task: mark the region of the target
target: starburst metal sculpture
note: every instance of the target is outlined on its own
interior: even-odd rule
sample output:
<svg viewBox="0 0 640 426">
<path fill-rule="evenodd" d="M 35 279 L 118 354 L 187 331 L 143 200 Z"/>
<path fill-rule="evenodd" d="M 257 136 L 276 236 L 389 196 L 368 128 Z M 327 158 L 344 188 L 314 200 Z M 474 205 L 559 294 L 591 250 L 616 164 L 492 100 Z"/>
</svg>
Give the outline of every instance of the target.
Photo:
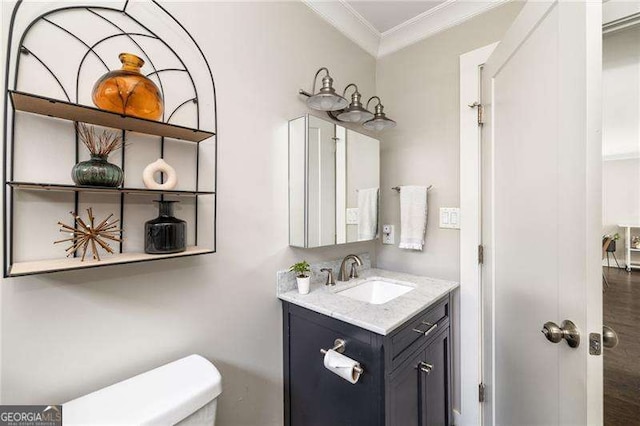
<svg viewBox="0 0 640 426">
<path fill-rule="evenodd" d="M 121 242 L 122 230 L 118 228 L 119 219 L 110 222 L 109 220 L 113 217 L 112 213 L 96 226 L 92 208 L 87 208 L 89 220 L 88 224 L 80 218 L 80 216 L 73 212 L 70 213 L 78 226 L 74 227 L 58 222 L 61 227 L 60 232 L 70 233 L 70 237 L 65 239 L 55 241 L 54 244 L 66 242 L 70 242 L 71 246 L 66 249 L 67 257 L 71 256 L 78 250 L 82 251 L 81 261 L 84 261 L 88 249 L 90 248 L 93 260 L 101 261 L 97 247 L 100 247 L 112 255 L 114 251 L 106 240 Z"/>
</svg>

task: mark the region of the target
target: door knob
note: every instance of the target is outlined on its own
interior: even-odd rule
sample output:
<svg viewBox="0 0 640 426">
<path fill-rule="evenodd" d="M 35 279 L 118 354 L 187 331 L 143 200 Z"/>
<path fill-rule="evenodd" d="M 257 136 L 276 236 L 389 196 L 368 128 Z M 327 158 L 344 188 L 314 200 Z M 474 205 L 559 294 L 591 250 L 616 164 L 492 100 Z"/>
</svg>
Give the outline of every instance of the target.
<svg viewBox="0 0 640 426">
<path fill-rule="evenodd" d="M 577 348 L 580 343 L 580 332 L 573 322 L 569 320 L 562 321 L 561 327 L 553 322 L 546 322 L 543 327 L 542 332 L 549 341 L 553 343 L 559 343 L 563 338 L 571 348 Z"/>
<path fill-rule="evenodd" d="M 619 339 L 617 334 L 610 326 L 603 325 L 603 332 L 602 334 L 603 346 L 607 348 L 614 348 L 619 344 Z"/>
</svg>

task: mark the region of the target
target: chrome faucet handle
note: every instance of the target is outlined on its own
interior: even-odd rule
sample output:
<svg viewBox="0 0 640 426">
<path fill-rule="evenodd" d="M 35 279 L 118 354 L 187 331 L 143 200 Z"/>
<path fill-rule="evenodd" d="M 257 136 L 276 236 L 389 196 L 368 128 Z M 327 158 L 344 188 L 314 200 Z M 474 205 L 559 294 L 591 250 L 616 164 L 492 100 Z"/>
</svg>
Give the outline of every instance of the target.
<svg viewBox="0 0 640 426">
<path fill-rule="evenodd" d="M 328 272 L 326 284 L 324 285 L 331 286 L 335 285 L 334 275 L 333 274 L 333 270 L 330 268 L 323 268 L 319 271 L 324 272 Z"/>
<path fill-rule="evenodd" d="M 351 267 L 350 275 L 350 279 L 356 278 L 360 277 L 358 276 L 357 267 L 357 262 L 352 262 Z"/>
</svg>

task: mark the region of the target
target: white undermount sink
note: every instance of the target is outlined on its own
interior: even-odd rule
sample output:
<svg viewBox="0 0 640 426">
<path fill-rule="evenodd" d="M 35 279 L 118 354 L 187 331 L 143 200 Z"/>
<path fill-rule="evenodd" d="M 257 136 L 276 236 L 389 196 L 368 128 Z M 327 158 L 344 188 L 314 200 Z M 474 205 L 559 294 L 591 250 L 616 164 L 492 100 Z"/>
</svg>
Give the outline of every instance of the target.
<svg viewBox="0 0 640 426">
<path fill-rule="evenodd" d="M 336 293 L 337 294 L 361 301 L 376 305 L 386 303 L 413 290 L 415 288 L 409 285 L 404 285 L 379 278 L 371 278 L 356 286 Z"/>
</svg>

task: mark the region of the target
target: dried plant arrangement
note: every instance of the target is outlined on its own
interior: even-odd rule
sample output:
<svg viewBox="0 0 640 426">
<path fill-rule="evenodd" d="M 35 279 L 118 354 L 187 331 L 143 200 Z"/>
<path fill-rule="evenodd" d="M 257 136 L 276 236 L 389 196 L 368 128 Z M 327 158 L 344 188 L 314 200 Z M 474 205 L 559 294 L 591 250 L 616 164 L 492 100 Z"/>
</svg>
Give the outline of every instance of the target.
<svg viewBox="0 0 640 426">
<path fill-rule="evenodd" d="M 106 240 L 118 242 L 122 242 L 122 229 L 118 228 L 119 219 L 109 222 L 114 213 L 110 214 L 96 226 L 92 208 L 88 208 L 87 211 L 89 219 L 88 224 L 79 216 L 73 212 L 70 213 L 78 226 L 75 227 L 58 222 L 61 227 L 60 232 L 66 233 L 70 233 L 70 237 L 60 240 L 54 242 L 54 244 L 69 242 L 71 245 L 66 249 L 67 257 L 71 256 L 78 250 L 82 251 L 81 261 L 84 261 L 89 248 L 94 260 L 100 261 L 98 246 L 113 255 L 114 251 Z"/>
<path fill-rule="evenodd" d="M 76 123 L 76 130 L 80 139 L 93 156 L 97 156 L 106 157 L 113 152 L 123 147 L 122 138 L 118 133 L 107 130 L 97 131 L 94 127 L 86 125 L 85 123 Z"/>
</svg>

